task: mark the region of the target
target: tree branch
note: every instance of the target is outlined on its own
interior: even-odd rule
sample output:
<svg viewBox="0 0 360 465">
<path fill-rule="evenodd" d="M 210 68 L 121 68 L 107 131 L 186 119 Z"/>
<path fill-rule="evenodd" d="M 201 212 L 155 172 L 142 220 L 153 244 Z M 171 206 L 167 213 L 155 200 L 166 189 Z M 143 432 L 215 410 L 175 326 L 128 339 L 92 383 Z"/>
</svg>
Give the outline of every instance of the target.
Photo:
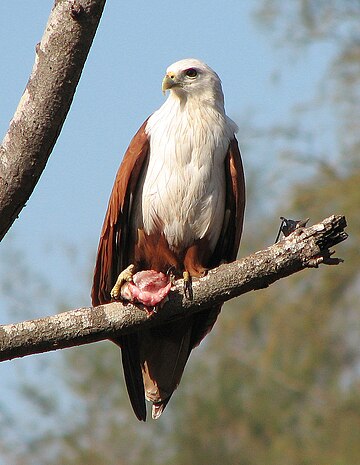
<svg viewBox="0 0 360 465">
<path fill-rule="evenodd" d="M 60 132 L 69 109 L 100 19 L 106 0 L 56 0 L 41 41 L 37 46 L 34 67 L 22 97 L 0 148 L 0 241 L 17 217 L 31 194 L 44 168 Z"/>
<path fill-rule="evenodd" d="M 332 216 L 309 228 L 299 228 L 282 241 L 240 260 L 221 266 L 209 272 L 206 277 L 193 282 L 193 300 L 184 299 L 182 288 L 182 280 L 178 281 L 172 291 L 169 299 L 159 311 L 150 315 L 145 311 L 132 304 L 124 304 L 117 302 L 104 305 L 73 310 L 56 315 L 35 320 L 0 326 L 0 361 L 37 353 L 75 346 L 110 338 L 115 335 L 133 332 L 141 328 L 157 325 L 203 310 L 212 305 L 226 301 L 250 291 L 267 287 L 275 281 L 309 267 L 317 267 L 322 263 L 331 265 L 340 263 L 342 259 L 332 258 L 329 248 L 346 239 L 347 235 L 344 231 L 347 222 L 343 216 Z"/>
</svg>

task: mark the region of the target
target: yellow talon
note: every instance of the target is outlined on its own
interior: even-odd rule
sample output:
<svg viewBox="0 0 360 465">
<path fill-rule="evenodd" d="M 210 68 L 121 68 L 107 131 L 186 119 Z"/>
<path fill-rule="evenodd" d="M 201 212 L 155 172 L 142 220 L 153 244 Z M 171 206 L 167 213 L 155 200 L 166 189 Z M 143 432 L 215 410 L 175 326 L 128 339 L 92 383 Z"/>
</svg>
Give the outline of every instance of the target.
<svg viewBox="0 0 360 465">
<path fill-rule="evenodd" d="M 134 275 L 135 265 L 131 264 L 119 274 L 115 284 L 112 289 L 110 293 L 111 298 L 115 300 L 120 298 L 121 293 L 121 287 L 122 287 L 124 283 L 132 281 L 133 275 Z"/>
<path fill-rule="evenodd" d="M 183 285 L 184 293 L 185 297 L 192 301 L 193 298 L 193 294 L 191 277 L 189 272 L 188 271 L 184 271 L 183 274 Z"/>
</svg>

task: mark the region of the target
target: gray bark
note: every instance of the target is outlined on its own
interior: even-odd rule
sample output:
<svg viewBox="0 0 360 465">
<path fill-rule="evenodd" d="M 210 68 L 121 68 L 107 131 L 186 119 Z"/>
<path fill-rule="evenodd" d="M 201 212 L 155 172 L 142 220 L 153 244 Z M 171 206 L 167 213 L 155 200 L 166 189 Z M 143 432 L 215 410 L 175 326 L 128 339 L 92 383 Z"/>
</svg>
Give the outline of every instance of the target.
<svg viewBox="0 0 360 465">
<path fill-rule="evenodd" d="M 44 168 L 59 134 L 69 109 L 84 65 L 105 5 L 105 0 L 56 0 L 41 41 L 36 47 L 36 54 L 34 66 L 28 82 L 0 149 L 0 240 L 2 239 L 17 217 L 31 194 Z"/>
<path fill-rule="evenodd" d="M 72 310 L 57 315 L 10 325 L 0 326 L 0 361 L 37 353 L 84 344 L 114 337 L 116 335 L 129 333 L 148 326 L 161 324 L 188 314 L 206 309 L 215 304 L 226 301 L 250 291 L 267 287 L 275 281 L 307 268 L 317 267 L 321 264 L 338 265 L 342 259 L 333 258 L 329 248 L 346 239 L 347 235 L 344 231 L 346 224 L 344 216 L 332 216 L 309 228 L 299 228 L 282 241 L 242 259 L 219 267 L 209 272 L 205 277 L 193 282 L 193 297 L 191 301 L 185 298 L 182 289 L 182 280 L 178 281 L 172 290 L 169 299 L 157 313 L 150 314 L 144 309 L 129 303 L 116 302 L 92 308 L 91 307 Z"/>
</svg>

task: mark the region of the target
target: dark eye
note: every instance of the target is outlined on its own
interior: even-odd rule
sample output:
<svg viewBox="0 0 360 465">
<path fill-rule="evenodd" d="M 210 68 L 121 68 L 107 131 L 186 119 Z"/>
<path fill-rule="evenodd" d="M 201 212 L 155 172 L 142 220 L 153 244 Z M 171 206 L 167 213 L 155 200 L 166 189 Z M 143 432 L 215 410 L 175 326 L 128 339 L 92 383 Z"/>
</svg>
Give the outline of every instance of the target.
<svg viewBox="0 0 360 465">
<path fill-rule="evenodd" d="M 185 73 L 186 76 L 191 78 L 195 78 L 198 74 L 197 70 L 193 68 L 190 68 L 186 70 Z"/>
</svg>

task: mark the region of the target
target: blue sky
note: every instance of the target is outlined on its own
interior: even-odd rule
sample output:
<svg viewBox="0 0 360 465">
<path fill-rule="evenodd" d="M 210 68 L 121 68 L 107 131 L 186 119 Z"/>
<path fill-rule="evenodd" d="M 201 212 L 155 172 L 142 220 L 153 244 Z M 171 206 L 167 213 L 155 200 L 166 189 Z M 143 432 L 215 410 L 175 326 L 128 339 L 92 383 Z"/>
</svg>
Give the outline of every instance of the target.
<svg viewBox="0 0 360 465">
<path fill-rule="evenodd" d="M 321 55 L 309 53 L 302 61 L 289 60 L 287 67 L 283 66 L 284 56 L 252 21 L 251 14 L 256 3 L 236 0 L 221 2 L 215 0 L 194 2 L 187 0 L 181 2 L 181 7 L 161 1 L 149 2 L 137 0 L 130 2 L 108 2 L 74 99 L 73 104 L 54 151 L 34 193 L 9 233 L 0 246 L 0 255 L 10 241 L 19 244 L 33 266 L 40 272 L 44 269 L 49 277 L 68 290 L 69 295 L 79 293 L 71 268 L 71 261 L 76 260 L 86 268 L 96 250 L 98 237 L 112 184 L 117 169 L 128 143 L 144 119 L 164 102 L 160 87 L 163 74 L 168 65 L 179 59 L 192 56 L 204 60 L 218 72 L 223 82 L 227 112 L 240 126 L 239 139 L 241 144 L 248 146 L 249 134 L 241 130 L 241 122 L 250 117 L 256 124 L 265 125 L 286 119 L 293 104 L 311 96 L 314 78 L 323 71 Z M 2 74 L 2 91 L 0 95 L 0 130 L 4 134 L 26 83 L 33 64 L 35 44 L 40 41 L 48 16 L 51 2 L 43 0 L 12 0 L 12 2 L 2 2 L 0 8 L 0 37 L 2 62 L 6 69 Z M 277 163 L 276 153 L 270 149 L 262 153 L 251 147 L 243 153 L 245 165 L 269 163 L 270 167 Z M 84 300 L 73 305 L 88 305 L 83 291 Z"/>
<path fill-rule="evenodd" d="M 81 78 L 72 107 L 48 164 L 32 196 L 8 234 L 0 245 L 0 264 L 4 262 L 10 248 L 16 247 L 34 271 L 50 280 L 70 307 L 89 305 L 89 285 L 84 279 L 95 257 L 99 234 L 115 174 L 128 143 L 144 119 L 165 101 L 161 91 L 161 80 L 168 65 L 182 58 L 193 57 L 202 59 L 215 69 L 222 79 L 227 112 L 240 126 L 238 137 L 242 146 L 245 168 L 261 167 L 276 180 L 277 171 L 284 175 L 284 168 L 275 147 L 265 146 L 252 139 L 245 123 L 249 118 L 253 124 L 264 127 L 289 120 L 294 105 L 301 104 L 313 97 L 319 77 L 324 73 L 331 51 L 326 45 L 310 47 L 308 53 L 294 58 L 285 55 L 253 21 L 251 15 L 257 1 L 229 0 L 221 2 L 217 0 L 184 0 L 179 3 L 160 1 L 146 2 L 138 0 L 123 2 L 109 0 Z M 0 131 L 4 135 L 24 89 L 34 61 L 35 45 L 40 41 L 53 1 L 37 0 L 12 0 L 0 2 L 0 48 L 1 52 Z M 56 305 L 45 298 L 28 304 L 25 284 L 18 301 L 29 308 L 29 317 L 44 316 L 56 311 Z M 14 377 L 14 366 L 29 362 L 23 360 L 0 367 L 1 377 Z M 3 323 L 18 319 L 17 315 L 9 314 L 0 301 L 0 313 Z M 268 202 L 269 190 L 258 194 Z M 284 194 L 274 188 L 275 198 Z M 0 273 L 8 273 L 7 269 L 0 265 Z"/>
</svg>

